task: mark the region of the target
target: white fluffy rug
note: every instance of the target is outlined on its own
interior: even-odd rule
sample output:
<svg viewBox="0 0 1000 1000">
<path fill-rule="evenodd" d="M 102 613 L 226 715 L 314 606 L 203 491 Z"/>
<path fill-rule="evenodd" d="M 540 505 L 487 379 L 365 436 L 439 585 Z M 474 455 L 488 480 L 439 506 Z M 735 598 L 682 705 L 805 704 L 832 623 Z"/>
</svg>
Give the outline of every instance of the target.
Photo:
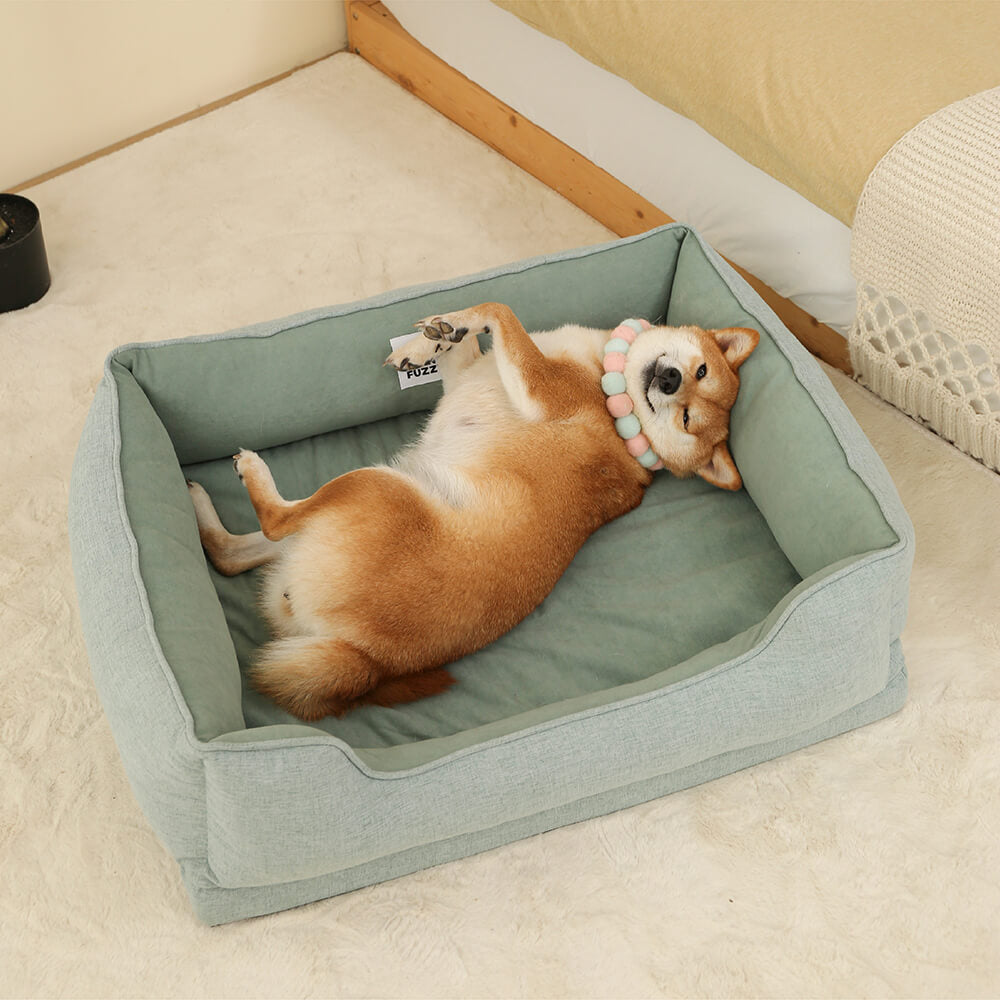
<svg viewBox="0 0 1000 1000">
<path fill-rule="evenodd" d="M 131 794 L 92 684 L 77 617 L 64 520 L 71 458 L 106 352 L 122 342 L 210 332 L 611 237 L 600 226 L 351 56 L 342 54 L 222 110 L 27 191 L 40 205 L 54 279 L 50 294 L 29 310 L 0 316 L 0 410 L 5 478 L 0 496 L 0 727 L 0 994 L 9 997 L 467 997 L 992 996 L 1000 991 L 1000 479 L 838 374 L 833 381 L 885 460 L 916 525 L 918 544 L 904 648 L 911 677 L 909 704 L 894 717 L 787 757 L 648 804 L 305 908 L 211 930 L 194 921 L 173 861 L 151 833 Z"/>
</svg>

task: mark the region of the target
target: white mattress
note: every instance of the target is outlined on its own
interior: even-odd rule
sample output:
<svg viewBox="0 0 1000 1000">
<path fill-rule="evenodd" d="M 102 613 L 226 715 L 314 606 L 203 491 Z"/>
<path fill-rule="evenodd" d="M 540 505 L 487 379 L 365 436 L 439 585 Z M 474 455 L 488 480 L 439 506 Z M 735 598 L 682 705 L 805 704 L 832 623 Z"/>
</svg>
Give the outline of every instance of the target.
<svg viewBox="0 0 1000 1000">
<path fill-rule="evenodd" d="M 746 161 L 690 120 L 651 100 L 622 79 L 590 63 L 567 46 L 535 30 L 487 0 L 383 0 L 405 29 L 426 47 L 508 105 L 612 174 L 671 216 L 698 229 L 715 248 L 842 335 L 854 318 L 856 285 L 849 269 L 850 228 Z"/>
</svg>

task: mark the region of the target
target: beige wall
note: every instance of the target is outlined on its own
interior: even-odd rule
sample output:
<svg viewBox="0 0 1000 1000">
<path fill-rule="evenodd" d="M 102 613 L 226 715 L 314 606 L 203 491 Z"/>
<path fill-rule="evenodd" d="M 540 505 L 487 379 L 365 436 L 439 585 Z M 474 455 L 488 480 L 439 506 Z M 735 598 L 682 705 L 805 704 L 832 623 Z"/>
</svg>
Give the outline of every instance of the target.
<svg viewBox="0 0 1000 1000">
<path fill-rule="evenodd" d="M 31 178 L 297 66 L 346 47 L 346 24 L 342 0 L 0 0 L 0 190 L 6 190 Z"/>
</svg>

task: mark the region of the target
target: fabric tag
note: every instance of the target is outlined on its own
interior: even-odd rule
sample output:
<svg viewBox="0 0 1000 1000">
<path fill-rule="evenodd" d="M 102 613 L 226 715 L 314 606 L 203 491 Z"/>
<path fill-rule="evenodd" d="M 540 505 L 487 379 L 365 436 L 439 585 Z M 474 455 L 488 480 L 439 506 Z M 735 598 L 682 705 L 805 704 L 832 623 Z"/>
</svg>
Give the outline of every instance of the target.
<svg viewBox="0 0 1000 1000">
<path fill-rule="evenodd" d="M 442 377 L 437 367 L 436 360 L 432 358 L 428 363 L 419 368 L 406 371 L 397 371 L 400 388 L 404 389 L 423 384 L 441 380 Z M 390 346 L 391 350 L 412 339 L 415 334 L 405 334 L 390 339 Z"/>
</svg>

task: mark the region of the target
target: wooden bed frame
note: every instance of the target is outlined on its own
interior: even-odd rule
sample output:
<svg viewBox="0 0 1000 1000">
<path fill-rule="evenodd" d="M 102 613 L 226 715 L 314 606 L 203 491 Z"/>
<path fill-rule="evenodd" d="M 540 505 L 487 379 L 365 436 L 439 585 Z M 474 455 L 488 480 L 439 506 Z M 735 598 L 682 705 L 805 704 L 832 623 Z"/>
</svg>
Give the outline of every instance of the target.
<svg viewBox="0 0 1000 1000">
<path fill-rule="evenodd" d="M 350 49 L 415 95 L 553 189 L 620 236 L 634 235 L 675 220 L 617 179 L 464 76 L 410 36 L 379 0 L 345 0 Z M 852 374 L 847 340 L 730 260 L 730 262 L 813 354 L 848 374 Z"/>
</svg>

